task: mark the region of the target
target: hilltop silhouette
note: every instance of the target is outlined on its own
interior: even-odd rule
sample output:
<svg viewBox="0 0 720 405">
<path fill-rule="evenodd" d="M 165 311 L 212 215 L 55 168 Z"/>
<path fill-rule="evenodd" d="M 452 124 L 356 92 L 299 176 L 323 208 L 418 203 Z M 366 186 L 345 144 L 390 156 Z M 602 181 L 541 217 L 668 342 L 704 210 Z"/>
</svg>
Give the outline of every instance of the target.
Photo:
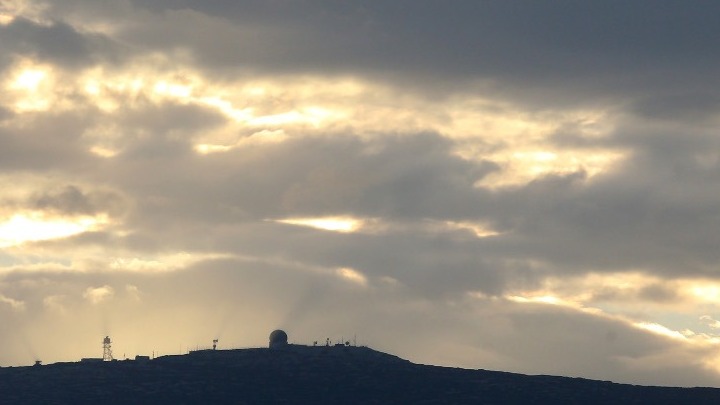
<svg viewBox="0 0 720 405">
<path fill-rule="evenodd" d="M 720 404 L 720 389 L 656 387 L 637 386 L 576 378 L 526 375 L 482 370 L 473 370 L 414 364 L 406 360 L 368 348 L 345 345 L 325 346 L 304 346 L 275 343 L 273 348 L 226 350 L 202 350 L 183 355 L 164 356 L 154 359 L 138 356 L 138 360 L 61 363 L 40 366 L 0 368 L 0 403 L 27 404 L 195 404 L 202 403 L 225 404 L 584 404 Z"/>
</svg>

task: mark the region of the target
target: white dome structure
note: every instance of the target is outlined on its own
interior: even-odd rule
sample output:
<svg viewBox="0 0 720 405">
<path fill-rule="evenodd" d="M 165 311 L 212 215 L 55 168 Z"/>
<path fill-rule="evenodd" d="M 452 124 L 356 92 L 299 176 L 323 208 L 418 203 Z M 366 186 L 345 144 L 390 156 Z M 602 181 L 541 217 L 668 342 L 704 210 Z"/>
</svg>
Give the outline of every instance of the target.
<svg viewBox="0 0 720 405">
<path fill-rule="evenodd" d="M 286 332 L 278 329 L 272 332 L 269 337 L 269 347 L 271 349 L 284 347 L 288 345 L 288 336 Z"/>
</svg>

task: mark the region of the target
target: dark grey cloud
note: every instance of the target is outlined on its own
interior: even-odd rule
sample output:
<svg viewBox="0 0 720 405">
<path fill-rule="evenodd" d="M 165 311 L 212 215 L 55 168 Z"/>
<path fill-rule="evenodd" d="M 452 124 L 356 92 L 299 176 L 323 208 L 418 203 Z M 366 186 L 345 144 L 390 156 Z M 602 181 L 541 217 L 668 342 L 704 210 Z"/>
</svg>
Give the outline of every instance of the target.
<svg viewBox="0 0 720 405">
<path fill-rule="evenodd" d="M 7 171 L 17 171 L 42 172 L 56 168 L 64 170 L 79 170 L 91 163 L 94 159 L 80 141 L 83 132 L 93 121 L 93 116 L 88 114 L 86 110 L 78 109 L 78 111 L 66 112 L 30 112 L 23 114 L 28 123 L 20 127 L 0 126 L 0 169 Z"/>
<path fill-rule="evenodd" d="M 679 93 L 663 95 L 657 95 L 638 100 L 635 104 L 633 110 L 640 115 L 654 120 L 665 121 L 680 121 L 689 125 L 706 124 L 713 124 L 717 118 L 718 112 L 720 112 L 720 99 L 717 95 L 710 92 L 699 91 L 690 93 Z"/>
<path fill-rule="evenodd" d="M 75 215 L 79 214 L 86 215 L 92 215 L 104 213 L 118 214 L 122 212 L 125 202 L 119 194 L 114 192 L 93 190 L 91 191 L 84 191 L 79 186 L 69 185 L 59 189 L 44 192 L 31 197 L 29 207 L 39 210 L 48 211 L 53 211 L 62 214 L 66 214 Z"/>
<path fill-rule="evenodd" d="M 668 193 L 668 185 L 662 186 L 645 183 L 627 185 L 623 182 L 586 181 L 583 176 L 571 176 L 563 178 L 547 178 L 515 192 L 499 196 L 500 223 L 510 223 L 508 236 L 500 236 L 495 247 L 515 256 L 542 258 L 553 262 L 555 266 L 576 271 L 582 268 L 615 270 L 629 268 L 649 269 L 678 276 L 692 274 L 713 274 L 711 269 L 718 259 L 717 253 L 711 246 L 717 242 L 720 236 L 715 230 L 716 202 L 714 198 L 699 199 L 689 202 L 683 194 L 683 187 Z"/>
<path fill-rule="evenodd" d="M 252 219 L 335 214 L 355 214 L 365 216 L 421 217 L 442 218 L 449 214 L 449 219 L 467 216 L 476 211 L 475 198 L 483 191 L 473 189 L 472 184 L 498 168 L 490 162 L 473 163 L 451 155 L 452 143 L 436 134 L 421 134 L 414 136 L 392 136 L 376 141 L 362 141 L 355 136 L 315 137 L 291 139 L 282 143 L 242 147 L 226 153 L 199 156 L 192 151 L 187 141 L 171 139 L 155 139 L 149 144 L 140 142 L 106 166 L 106 171 L 96 172 L 97 180 L 111 178 L 142 201 L 153 204 L 157 197 L 178 208 L 183 207 L 182 217 L 227 220 L 240 214 Z M 158 212 L 149 204 L 146 209 L 153 210 L 155 219 L 181 214 L 170 207 L 158 207 Z M 209 212 L 204 208 L 207 201 L 213 201 L 217 211 Z M 156 176 L 141 176 L 149 170 L 159 171 Z"/>
<path fill-rule="evenodd" d="M 440 1 L 415 1 L 347 3 L 339 4 L 320 0 L 299 2 L 219 1 L 165 1 L 133 2 L 134 7 L 151 11 L 151 15 L 132 15 L 132 8 L 116 9 L 107 4 L 104 18 L 117 11 L 127 13 L 126 31 L 119 34 L 123 40 L 147 51 L 171 49 L 189 51 L 197 65 L 224 76 L 243 72 L 314 73 L 325 75 L 368 75 L 404 84 L 407 88 L 464 91 L 469 80 L 496 83 L 483 91 L 506 95 L 519 102 L 552 105 L 569 102 L 590 105 L 614 99 L 689 90 L 702 91 L 716 81 L 713 66 L 717 66 L 718 27 L 711 18 L 717 6 L 707 3 L 692 5 L 677 1 L 577 3 L 573 2 L 493 2 L 457 1 L 451 7 Z M 64 2 L 54 6 L 58 10 L 73 9 Z M 83 3 L 70 2 L 77 11 Z M 104 14 L 94 5 L 94 15 Z"/>
<path fill-rule="evenodd" d="M 0 122 L 4 121 L 10 118 L 14 115 L 12 111 L 7 108 L 0 106 Z"/>
<path fill-rule="evenodd" d="M 209 130 L 226 122 L 227 118 L 215 110 L 210 108 L 197 105 L 174 102 L 165 102 L 159 103 L 153 102 L 144 97 L 137 97 L 131 108 L 124 108 L 116 115 L 111 115 L 113 121 L 122 125 L 123 131 L 141 131 L 146 133 L 150 136 L 176 135 L 178 137 L 187 137 L 195 135 L 199 132 Z"/>
<path fill-rule="evenodd" d="M 660 284 L 654 284 L 643 288 L 640 292 L 640 298 L 647 299 L 652 301 L 670 303 L 676 301 L 680 296 L 676 290 L 672 287 Z"/>
<path fill-rule="evenodd" d="M 19 17 L 6 25 L 0 26 L 0 44 L 3 48 L 5 58 L 13 55 L 29 57 L 48 63 L 70 68 L 81 68 L 101 62 L 118 63 L 120 59 L 115 57 L 123 49 L 120 45 L 103 35 L 94 33 L 80 33 L 73 26 L 61 21 L 52 21 L 46 24 L 41 24 Z"/>
</svg>

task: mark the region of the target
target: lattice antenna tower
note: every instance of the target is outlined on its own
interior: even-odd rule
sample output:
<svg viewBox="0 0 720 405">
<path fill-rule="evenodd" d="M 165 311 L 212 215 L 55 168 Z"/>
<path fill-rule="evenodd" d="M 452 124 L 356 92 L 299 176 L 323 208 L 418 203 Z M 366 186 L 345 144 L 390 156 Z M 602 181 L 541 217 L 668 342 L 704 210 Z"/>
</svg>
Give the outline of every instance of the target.
<svg viewBox="0 0 720 405">
<path fill-rule="evenodd" d="M 111 339 L 107 336 L 106 336 L 103 341 L 103 361 L 112 361 L 113 357 L 111 347 Z"/>
</svg>

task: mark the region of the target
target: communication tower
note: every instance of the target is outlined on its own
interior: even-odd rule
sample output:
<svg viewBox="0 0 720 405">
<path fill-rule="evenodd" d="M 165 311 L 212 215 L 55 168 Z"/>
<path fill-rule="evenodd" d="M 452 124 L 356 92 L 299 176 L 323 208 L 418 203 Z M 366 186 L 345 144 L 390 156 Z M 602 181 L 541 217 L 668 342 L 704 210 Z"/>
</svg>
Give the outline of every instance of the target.
<svg viewBox="0 0 720 405">
<path fill-rule="evenodd" d="M 113 357 L 111 347 L 111 339 L 107 336 L 106 336 L 103 341 L 103 361 L 112 361 Z"/>
</svg>

